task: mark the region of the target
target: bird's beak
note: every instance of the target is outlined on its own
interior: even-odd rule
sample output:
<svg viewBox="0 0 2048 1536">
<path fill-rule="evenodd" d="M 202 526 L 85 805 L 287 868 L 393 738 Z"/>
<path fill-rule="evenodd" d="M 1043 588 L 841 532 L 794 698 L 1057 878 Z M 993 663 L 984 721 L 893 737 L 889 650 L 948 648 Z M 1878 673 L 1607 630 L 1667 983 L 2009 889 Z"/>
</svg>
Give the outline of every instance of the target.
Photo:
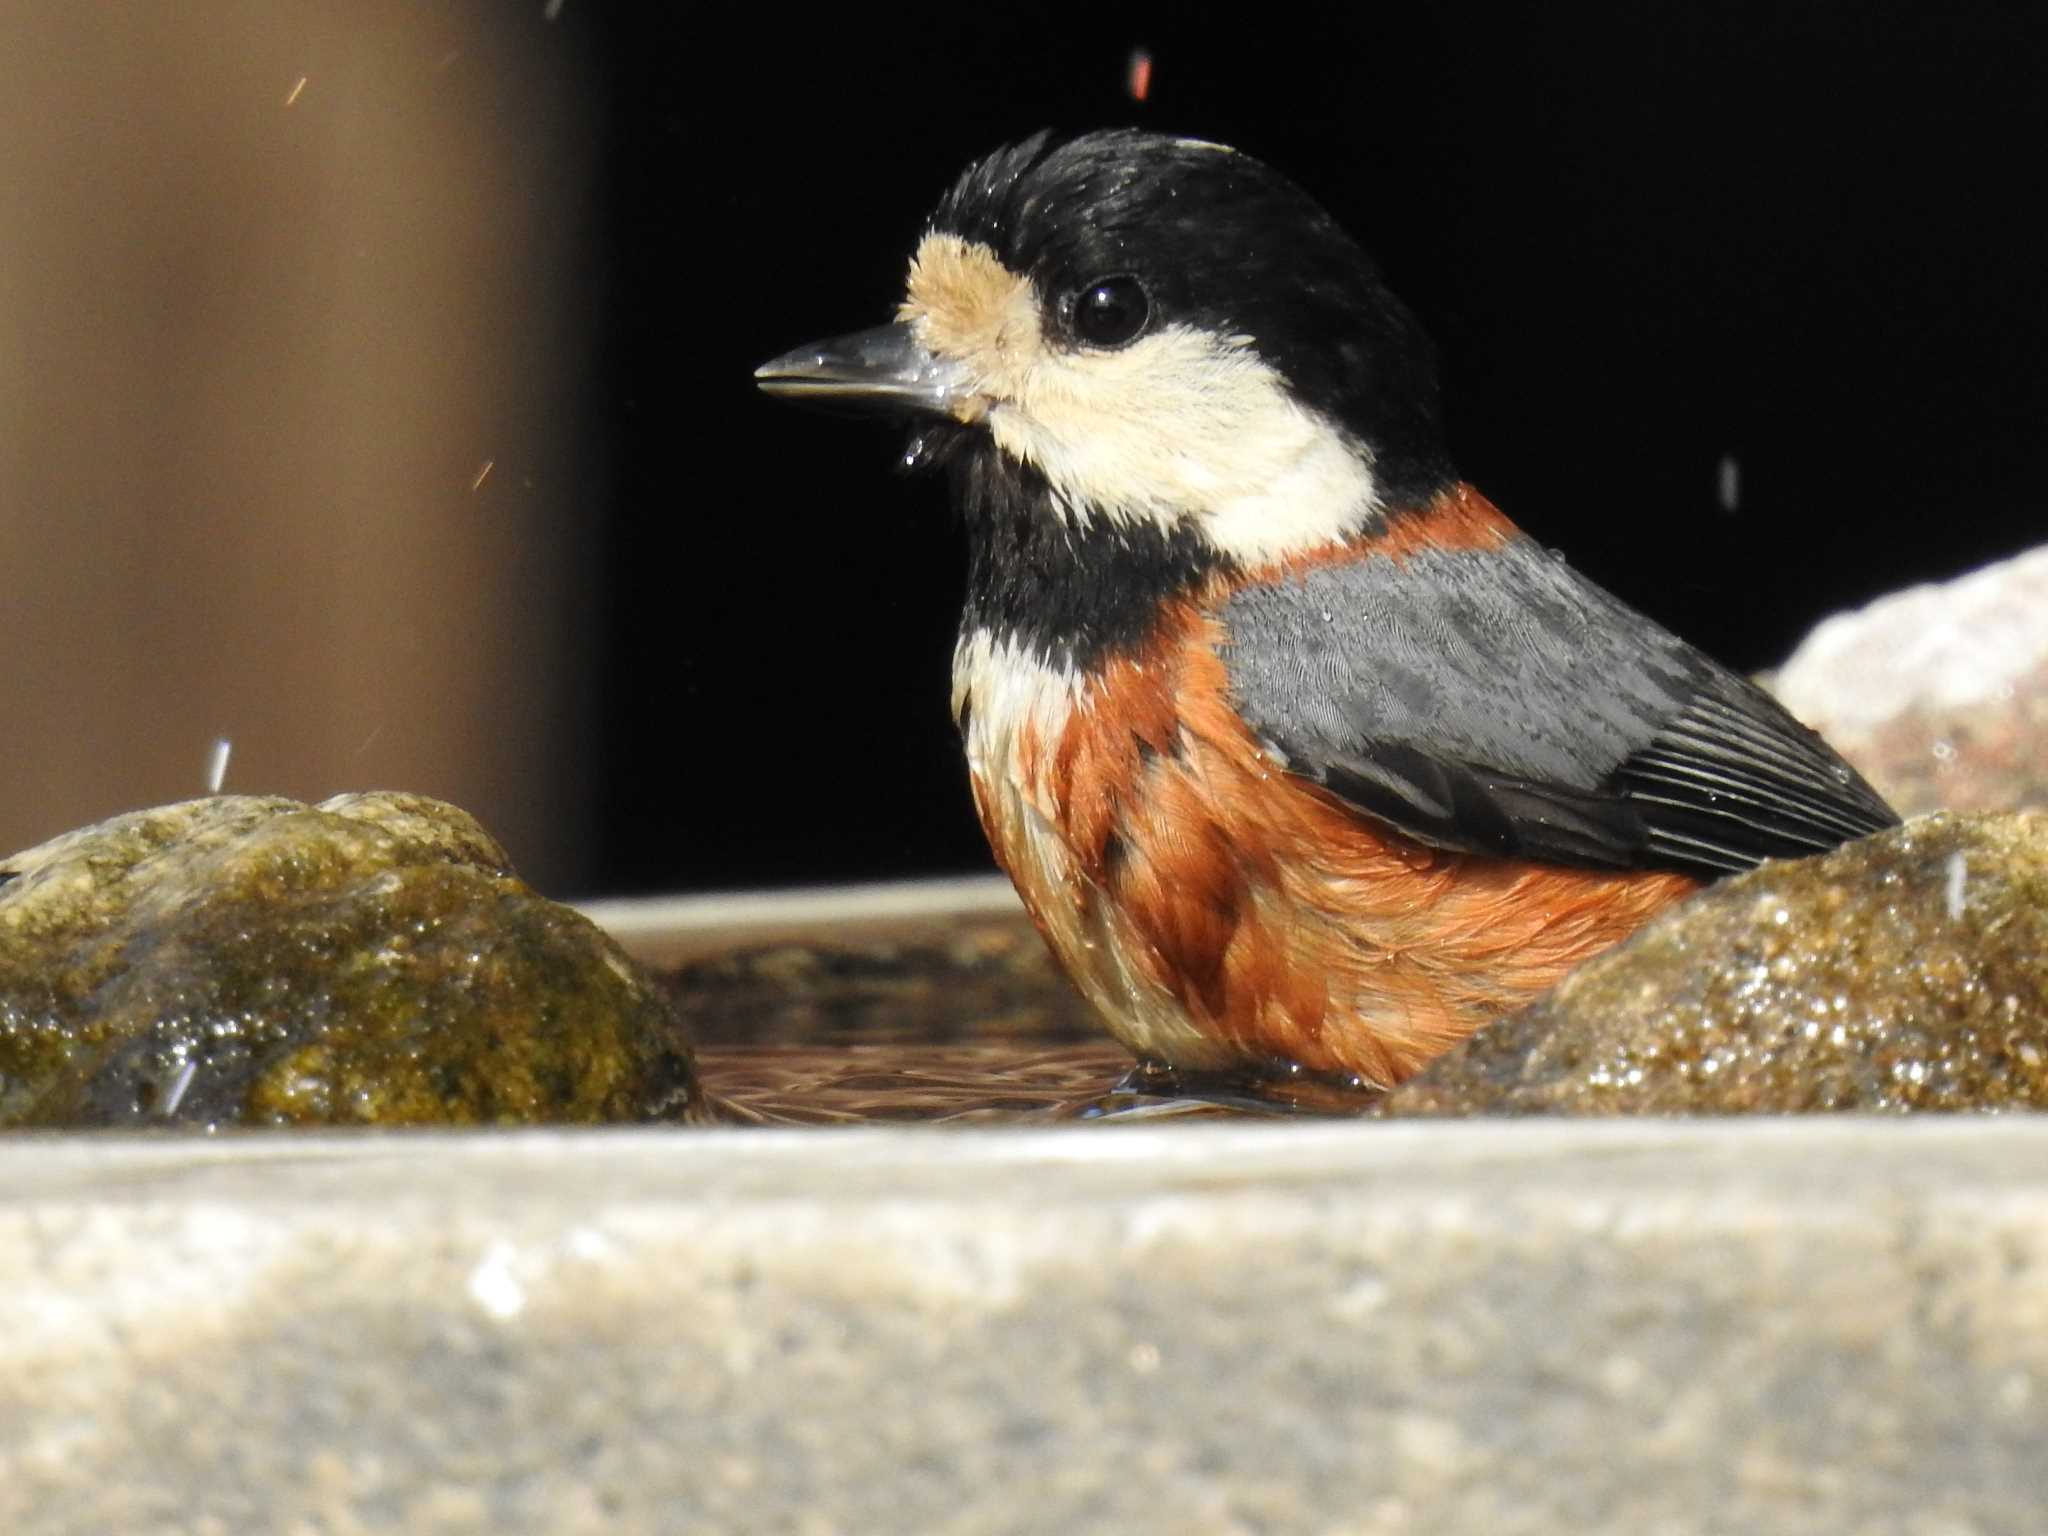
<svg viewBox="0 0 2048 1536">
<path fill-rule="evenodd" d="M 971 419 L 973 395 L 961 366 L 938 358 L 916 340 L 908 324 L 893 323 L 795 349 L 762 365 L 754 372 L 759 387 L 769 394 L 809 404 L 843 408 L 864 414 L 935 415 L 956 419 Z"/>
</svg>

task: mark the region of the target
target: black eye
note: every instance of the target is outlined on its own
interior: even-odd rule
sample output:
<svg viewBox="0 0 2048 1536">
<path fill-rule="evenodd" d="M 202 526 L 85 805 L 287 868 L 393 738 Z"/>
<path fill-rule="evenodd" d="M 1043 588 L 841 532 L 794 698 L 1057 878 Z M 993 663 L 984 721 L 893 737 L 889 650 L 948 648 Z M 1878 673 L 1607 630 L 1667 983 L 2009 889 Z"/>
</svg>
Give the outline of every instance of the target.
<svg viewBox="0 0 2048 1536">
<path fill-rule="evenodd" d="M 1133 276 L 1123 275 L 1103 279 L 1083 290 L 1073 304 L 1072 329 L 1082 341 L 1092 346 L 1107 348 L 1120 347 L 1133 339 L 1145 328 L 1151 312 L 1150 300 L 1142 284 Z"/>
</svg>

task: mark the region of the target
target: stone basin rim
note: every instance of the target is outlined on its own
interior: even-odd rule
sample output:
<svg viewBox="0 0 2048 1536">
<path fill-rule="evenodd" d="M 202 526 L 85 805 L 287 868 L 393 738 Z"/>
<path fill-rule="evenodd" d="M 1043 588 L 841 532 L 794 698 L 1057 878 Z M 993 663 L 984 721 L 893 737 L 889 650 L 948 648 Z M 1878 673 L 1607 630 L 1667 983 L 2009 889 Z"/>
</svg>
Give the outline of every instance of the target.
<svg viewBox="0 0 2048 1536">
<path fill-rule="evenodd" d="M 845 925 L 858 927 L 894 921 L 954 916 L 1024 915 L 1009 879 L 997 873 L 888 881 L 752 890 L 579 899 L 570 904 L 623 942 L 649 934 Z"/>
<path fill-rule="evenodd" d="M 1963 1178 L 1972 1191 L 2048 1191 L 2048 1116 L 1745 1117 L 1686 1120 L 1473 1119 L 1419 1122 L 1193 1123 L 1157 1126 L 441 1129 L 199 1134 L 23 1132 L 0 1141 L 0 1205 L 154 1202 L 170 1191 L 227 1193 L 255 1203 L 360 1202 L 369 1197 L 440 1200 L 458 1191 L 504 1209 L 569 1199 L 618 1205 L 695 1203 L 739 1197 L 849 1204 L 915 1198 L 1021 1204 L 1152 1195 L 1227 1196 L 1265 1189 L 1414 1204 L 1436 1188 L 1468 1191 L 1475 1179 L 1494 1179 L 1526 1196 L 1555 1180 L 1560 1196 L 1578 1189 L 1750 1190 L 1767 1199 L 1820 1188 L 1862 1190 L 1880 1198 Z"/>
</svg>

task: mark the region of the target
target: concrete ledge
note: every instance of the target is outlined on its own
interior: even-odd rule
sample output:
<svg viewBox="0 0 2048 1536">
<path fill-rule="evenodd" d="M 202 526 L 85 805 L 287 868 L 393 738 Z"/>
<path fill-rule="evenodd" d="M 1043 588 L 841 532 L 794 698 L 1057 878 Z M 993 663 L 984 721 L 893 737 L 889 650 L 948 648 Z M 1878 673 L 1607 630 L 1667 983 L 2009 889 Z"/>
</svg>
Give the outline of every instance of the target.
<svg viewBox="0 0 2048 1536">
<path fill-rule="evenodd" d="M 0 1150 L 0 1526 L 13 1533 L 947 1531 L 1894 1532 L 1926 1536 L 2039 1528 L 2048 1493 L 2048 1121 L 1208 1125 L 1016 1131 L 608 1132 L 220 1139 L 15 1138 Z"/>
</svg>

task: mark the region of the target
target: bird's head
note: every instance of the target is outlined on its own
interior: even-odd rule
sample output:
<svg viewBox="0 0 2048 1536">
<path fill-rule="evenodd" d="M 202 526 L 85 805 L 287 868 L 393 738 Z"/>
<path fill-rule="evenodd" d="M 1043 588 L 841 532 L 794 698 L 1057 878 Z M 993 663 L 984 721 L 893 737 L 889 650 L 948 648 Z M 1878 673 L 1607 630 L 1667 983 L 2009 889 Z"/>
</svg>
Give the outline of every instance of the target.
<svg viewBox="0 0 2048 1536">
<path fill-rule="evenodd" d="M 1440 442 L 1432 346 L 1353 240 L 1302 190 L 1253 158 L 1217 145 L 1123 129 L 1055 141 L 1043 133 L 973 164 L 941 200 L 913 257 L 895 323 L 791 352 L 757 371 L 762 388 L 779 395 L 893 411 L 919 419 L 923 459 L 997 453 L 1041 479 L 1061 518 L 1154 524 L 1197 537 L 1233 562 L 1258 564 L 1359 532 L 1387 510 L 1420 502 L 1454 479 Z"/>
</svg>

